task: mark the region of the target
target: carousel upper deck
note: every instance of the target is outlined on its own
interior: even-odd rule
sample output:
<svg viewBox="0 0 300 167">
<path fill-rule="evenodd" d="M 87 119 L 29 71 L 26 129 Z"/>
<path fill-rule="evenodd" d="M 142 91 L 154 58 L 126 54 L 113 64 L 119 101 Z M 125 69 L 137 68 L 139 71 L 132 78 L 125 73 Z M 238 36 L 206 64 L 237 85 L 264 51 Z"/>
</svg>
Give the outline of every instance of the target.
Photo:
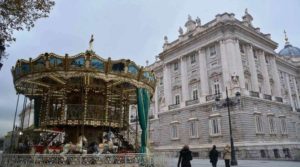
<svg viewBox="0 0 300 167">
<path fill-rule="evenodd" d="M 18 60 L 16 64 L 11 70 L 16 91 L 18 94 L 22 94 L 34 101 L 34 123 L 35 127 L 64 127 L 80 125 L 88 126 L 93 128 L 102 127 L 110 127 L 120 129 L 125 129 L 129 126 L 128 121 L 129 105 L 137 103 L 137 88 L 145 88 L 151 97 L 154 93 L 156 81 L 154 74 L 147 69 L 137 65 L 133 61 L 126 59 L 116 60 L 104 59 L 97 55 L 91 49 L 83 53 L 73 56 L 60 56 L 53 53 L 40 54 L 37 58 L 26 60 Z"/>
</svg>

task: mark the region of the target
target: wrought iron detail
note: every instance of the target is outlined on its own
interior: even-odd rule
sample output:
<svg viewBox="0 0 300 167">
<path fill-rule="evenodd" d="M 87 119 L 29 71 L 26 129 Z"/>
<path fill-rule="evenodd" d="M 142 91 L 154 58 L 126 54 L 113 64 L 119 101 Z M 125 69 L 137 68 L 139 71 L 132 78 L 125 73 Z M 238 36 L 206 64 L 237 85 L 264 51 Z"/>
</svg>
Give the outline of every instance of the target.
<svg viewBox="0 0 300 167">
<path fill-rule="evenodd" d="M 169 107 L 169 110 L 175 109 L 180 107 L 180 104 L 171 104 L 173 105 L 169 105 L 168 109 Z"/>
<path fill-rule="evenodd" d="M 259 98 L 259 92 L 251 91 L 249 91 L 250 95 L 250 96 Z"/>
<path fill-rule="evenodd" d="M 194 100 L 190 100 L 186 101 L 186 106 L 193 105 L 194 104 L 198 104 L 199 103 L 199 99 L 192 99 Z"/>
<path fill-rule="evenodd" d="M 101 154 L 97 155 L 91 154 L 82 155 L 78 154 L 68 154 L 64 155 L 60 154 L 4 154 L 2 157 L 1 166 L 6 166 L 15 167 L 19 166 L 26 167 L 37 166 L 35 167 L 44 166 L 59 166 L 63 167 L 68 166 L 73 166 L 84 165 L 91 166 L 89 165 L 98 166 L 104 166 L 102 165 L 109 166 L 130 165 L 130 166 L 161 167 L 167 166 L 167 162 L 165 156 L 161 155 L 145 154 Z"/>
<path fill-rule="evenodd" d="M 272 96 L 270 95 L 264 94 L 263 98 L 264 96 L 264 99 L 271 100 L 272 100 Z"/>
</svg>

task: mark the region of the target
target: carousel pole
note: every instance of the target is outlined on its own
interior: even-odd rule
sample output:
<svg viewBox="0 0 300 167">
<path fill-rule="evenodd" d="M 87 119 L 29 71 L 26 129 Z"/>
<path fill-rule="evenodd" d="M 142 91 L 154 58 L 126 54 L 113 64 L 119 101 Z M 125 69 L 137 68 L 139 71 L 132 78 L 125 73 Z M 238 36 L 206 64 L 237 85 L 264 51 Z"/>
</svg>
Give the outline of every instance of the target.
<svg viewBox="0 0 300 167">
<path fill-rule="evenodd" d="M 138 152 L 138 112 L 136 109 L 136 130 L 135 143 L 136 152 Z"/>
<path fill-rule="evenodd" d="M 22 114 L 21 117 L 22 115 L 21 122 L 21 129 L 23 132 L 24 124 L 25 114 L 26 108 L 27 98 L 24 94 L 23 107 L 21 114 Z"/>
<path fill-rule="evenodd" d="M 17 92 L 18 97 L 17 98 L 17 102 L 14 116 L 13 127 L 11 138 L 10 147 L 10 151 L 12 154 L 13 146 L 14 146 L 13 141 L 15 130 L 16 127 L 15 126 L 16 117 L 18 109 L 19 99 L 20 94 L 18 93 Z"/>
<path fill-rule="evenodd" d="M 83 125 L 82 123 L 83 127 L 82 132 L 83 136 L 85 136 L 84 133 L 85 133 L 84 126 L 86 119 L 86 117 L 88 109 L 88 95 L 89 87 L 88 89 L 89 80 L 88 76 L 85 77 L 84 90 L 85 91 L 84 98 L 84 112 L 83 121 Z"/>
<path fill-rule="evenodd" d="M 28 123 L 28 129 L 30 125 L 30 121 L 32 106 L 32 97 L 30 99 L 29 114 Z M 33 89 L 34 85 L 32 85 L 31 96 L 34 96 L 33 95 Z"/>
</svg>

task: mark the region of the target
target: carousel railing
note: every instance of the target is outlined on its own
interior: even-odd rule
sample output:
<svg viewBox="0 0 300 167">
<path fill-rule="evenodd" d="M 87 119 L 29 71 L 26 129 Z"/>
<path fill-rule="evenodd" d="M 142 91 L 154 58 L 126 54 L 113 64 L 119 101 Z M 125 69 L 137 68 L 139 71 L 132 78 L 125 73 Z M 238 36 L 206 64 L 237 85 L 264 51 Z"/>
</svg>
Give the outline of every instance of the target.
<svg viewBox="0 0 300 167">
<path fill-rule="evenodd" d="M 34 167 L 44 166 L 42 167 L 51 166 L 70 166 L 74 167 L 81 166 L 108 166 L 106 167 L 120 166 L 124 167 L 128 166 L 159 167 L 163 167 L 167 166 L 168 161 L 163 154 L 84 154 L 86 155 L 78 154 L 67 154 L 63 155 L 61 154 L 2 154 L 2 160 L 0 166 L 4 166 L 15 167 L 19 166 L 26 167 L 31 167 L 36 166 Z"/>
</svg>

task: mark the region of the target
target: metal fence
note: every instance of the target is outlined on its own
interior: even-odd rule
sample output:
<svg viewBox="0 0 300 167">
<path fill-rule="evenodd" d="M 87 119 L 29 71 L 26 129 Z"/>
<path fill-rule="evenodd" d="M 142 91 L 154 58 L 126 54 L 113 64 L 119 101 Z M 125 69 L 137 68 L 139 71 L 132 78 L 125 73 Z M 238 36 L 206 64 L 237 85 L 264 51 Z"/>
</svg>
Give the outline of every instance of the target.
<svg viewBox="0 0 300 167">
<path fill-rule="evenodd" d="M 3 154 L 2 156 L 1 167 L 48 167 L 52 166 L 59 167 L 63 166 L 64 167 L 70 166 L 75 167 L 87 166 L 91 167 L 95 166 L 112 167 L 166 167 L 168 162 L 168 161 L 163 154 L 97 154 L 99 155 L 89 154 L 84 155 L 76 154 L 68 154 L 64 155 L 58 154 Z"/>
</svg>

